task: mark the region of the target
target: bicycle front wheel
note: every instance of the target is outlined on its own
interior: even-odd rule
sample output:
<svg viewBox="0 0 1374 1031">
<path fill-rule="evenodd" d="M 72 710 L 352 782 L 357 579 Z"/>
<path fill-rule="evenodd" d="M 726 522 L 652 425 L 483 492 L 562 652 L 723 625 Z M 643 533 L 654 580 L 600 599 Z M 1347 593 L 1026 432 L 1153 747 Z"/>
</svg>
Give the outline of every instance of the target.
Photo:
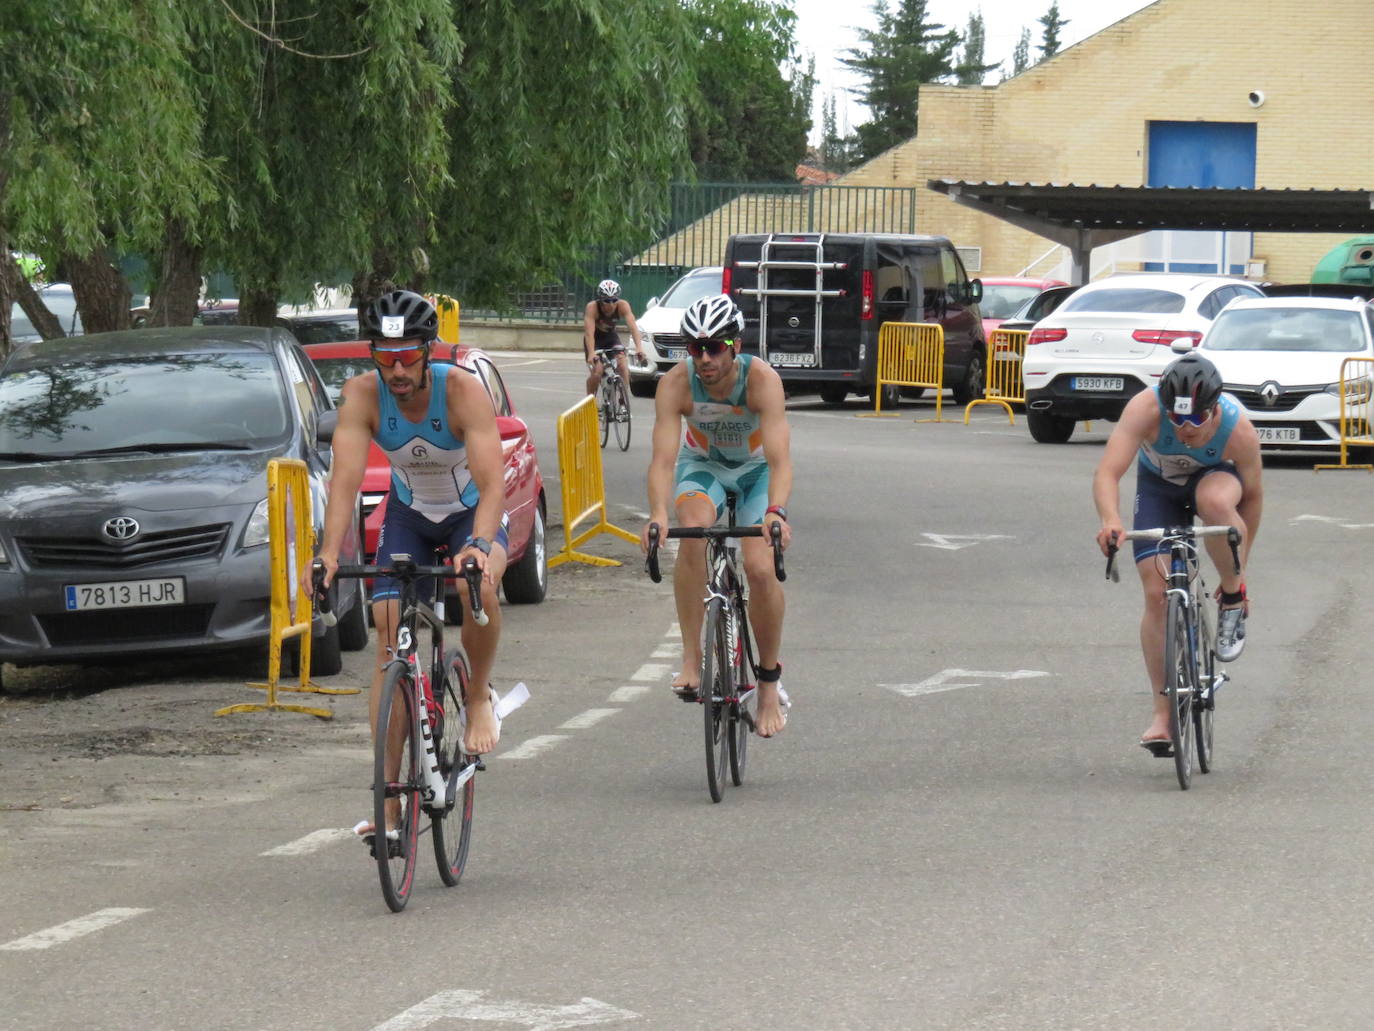
<svg viewBox="0 0 1374 1031">
<path fill-rule="evenodd" d="M 615 428 L 616 436 L 619 447 L 622 452 L 627 451 L 630 444 L 631 434 L 631 412 L 629 398 L 624 381 L 617 379 L 613 393 L 613 401 L 615 417 Z"/>
<path fill-rule="evenodd" d="M 747 759 L 749 727 L 745 719 L 744 703 L 738 700 L 729 704 L 728 721 L 730 772 L 733 785 L 740 787 L 743 783 Z M 745 613 L 742 605 L 733 605 L 735 632 L 732 639 L 726 642 L 731 657 L 731 696 L 737 699 L 747 689 L 746 669 L 748 665 L 743 644 L 746 631 Z"/>
<path fill-rule="evenodd" d="M 1185 605 L 1177 596 L 1168 598 L 1165 653 L 1165 689 L 1169 704 L 1169 725 L 1178 782 L 1182 790 L 1188 790 L 1191 783 L 1193 752 L 1193 727 L 1192 712 L 1194 668 L 1189 639 L 1189 623 Z"/>
<path fill-rule="evenodd" d="M 604 449 L 608 442 L 610 431 L 610 424 L 614 416 L 614 412 L 609 381 L 604 375 L 598 392 L 598 414 L 600 425 L 600 446 Z"/>
<path fill-rule="evenodd" d="M 456 886 L 464 870 L 469 849 L 475 790 L 475 777 L 470 776 L 458 790 L 453 807 L 432 817 L 431 825 L 435 856 L 441 881 L 448 886 Z M 461 710 L 470 673 L 466 659 L 461 650 L 454 648 L 446 654 L 444 662 L 447 683 L 442 698 L 442 716 L 436 729 L 436 741 L 440 771 L 446 784 L 452 780 L 456 771 L 462 771 L 473 760 L 462 751 L 463 728 L 458 716 Z"/>
<path fill-rule="evenodd" d="M 373 850 L 377 862 L 383 896 L 391 911 L 399 912 L 405 907 L 414 881 L 419 831 L 423 750 L 415 708 L 416 689 L 409 667 L 395 662 L 388 670 L 383 683 L 374 747 L 374 827 Z"/>
<path fill-rule="evenodd" d="M 720 600 L 716 599 L 707 604 L 702 665 L 699 692 L 703 711 L 706 760 L 709 790 L 713 802 L 721 802 L 725 785 L 725 770 L 728 750 L 727 709 L 723 699 L 728 696 L 730 684 L 729 660 L 725 637 L 725 611 Z"/>
<path fill-rule="evenodd" d="M 1198 764 L 1199 771 L 1205 774 L 1210 773 L 1213 765 L 1213 735 L 1216 681 L 1216 664 L 1213 646 L 1213 631 L 1205 604 L 1198 605 L 1198 645 L 1197 664 L 1199 689 L 1193 707 Z"/>
</svg>

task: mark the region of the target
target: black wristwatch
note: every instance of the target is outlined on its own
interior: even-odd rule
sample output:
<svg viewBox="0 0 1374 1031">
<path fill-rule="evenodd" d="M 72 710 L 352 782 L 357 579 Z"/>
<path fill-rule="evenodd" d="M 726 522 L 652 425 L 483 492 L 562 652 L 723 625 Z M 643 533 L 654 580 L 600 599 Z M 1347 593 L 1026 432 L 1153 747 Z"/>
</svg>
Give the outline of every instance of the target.
<svg viewBox="0 0 1374 1031">
<path fill-rule="evenodd" d="M 475 548 L 480 551 L 485 555 L 490 555 L 492 545 L 491 541 L 483 537 L 473 537 L 469 542 L 470 546 Z"/>
<path fill-rule="evenodd" d="M 786 508 L 780 505 L 770 505 L 766 510 L 765 514 L 775 514 L 779 516 L 782 521 L 787 522 L 788 518 Z"/>
</svg>

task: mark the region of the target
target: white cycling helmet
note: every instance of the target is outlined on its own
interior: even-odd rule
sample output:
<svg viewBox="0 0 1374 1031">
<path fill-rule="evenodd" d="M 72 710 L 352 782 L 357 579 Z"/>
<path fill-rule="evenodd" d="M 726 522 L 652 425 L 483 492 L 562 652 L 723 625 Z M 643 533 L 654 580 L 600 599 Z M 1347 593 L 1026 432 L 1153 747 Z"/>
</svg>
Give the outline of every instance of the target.
<svg viewBox="0 0 1374 1031">
<path fill-rule="evenodd" d="M 611 279 L 606 279 L 599 283 L 596 292 L 596 300 L 604 302 L 609 302 L 618 300 L 620 298 L 621 288 L 618 282 Z"/>
<path fill-rule="evenodd" d="M 687 339 L 735 339 L 743 333 L 745 322 L 743 314 L 727 294 L 721 293 L 701 298 L 691 304 L 685 312 L 680 325 L 681 335 Z"/>
</svg>

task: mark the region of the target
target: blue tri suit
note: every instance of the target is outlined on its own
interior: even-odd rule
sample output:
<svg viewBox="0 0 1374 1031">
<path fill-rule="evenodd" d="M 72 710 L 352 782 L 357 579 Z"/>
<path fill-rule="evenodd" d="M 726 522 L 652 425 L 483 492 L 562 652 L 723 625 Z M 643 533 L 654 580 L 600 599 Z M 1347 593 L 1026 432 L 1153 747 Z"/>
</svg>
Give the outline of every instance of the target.
<svg viewBox="0 0 1374 1031">
<path fill-rule="evenodd" d="M 448 426 L 447 389 L 451 377 L 467 374 L 447 363 L 433 363 L 428 367 L 431 384 L 429 407 L 420 420 L 411 422 L 402 413 L 378 371 L 379 421 L 374 440 L 390 461 L 392 469 L 390 494 L 378 542 L 376 565 L 389 566 L 393 554 L 409 554 L 419 565 L 432 564 L 435 548 L 446 545 L 452 558 L 470 542 L 479 493 L 470 473 L 465 445 Z M 399 597 L 399 585 L 391 578 L 377 577 L 372 592 L 373 601 Z M 495 542 L 508 549 L 508 514 L 503 514 Z M 420 581 L 419 598 L 430 597 L 432 581 Z"/>
</svg>

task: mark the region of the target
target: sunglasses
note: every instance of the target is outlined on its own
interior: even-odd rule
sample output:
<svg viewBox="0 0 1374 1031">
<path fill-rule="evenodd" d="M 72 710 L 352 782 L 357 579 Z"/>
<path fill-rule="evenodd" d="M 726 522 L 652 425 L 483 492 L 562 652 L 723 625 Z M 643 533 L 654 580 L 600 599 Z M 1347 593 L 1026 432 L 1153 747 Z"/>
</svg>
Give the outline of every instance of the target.
<svg viewBox="0 0 1374 1031">
<path fill-rule="evenodd" d="M 732 340 L 726 339 L 709 339 L 705 340 L 686 340 L 686 349 L 693 358 L 701 357 L 704 353 L 714 357 L 719 355 L 732 344 Z"/>
<path fill-rule="evenodd" d="M 423 346 L 413 346 L 401 348 L 392 348 L 384 349 L 374 346 L 371 350 L 372 359 L 379 365 L 385 368 L 393 368 L 397 365 L 409 366 L 423 359 L 427 353 L 427 348 Z"/>
<path fill-rule="evenodd" d="M 1180 415 L 1173 413 L 1169 413 L 1170 420 L 1177 427 L 1181 427 L 1187 424 L 1199 427 L 1205 424 L 1211 416 L 1213 409 L 1210 408 L 1200 413 L 1194 413 L 1186 415 Z"/>
</svg>

